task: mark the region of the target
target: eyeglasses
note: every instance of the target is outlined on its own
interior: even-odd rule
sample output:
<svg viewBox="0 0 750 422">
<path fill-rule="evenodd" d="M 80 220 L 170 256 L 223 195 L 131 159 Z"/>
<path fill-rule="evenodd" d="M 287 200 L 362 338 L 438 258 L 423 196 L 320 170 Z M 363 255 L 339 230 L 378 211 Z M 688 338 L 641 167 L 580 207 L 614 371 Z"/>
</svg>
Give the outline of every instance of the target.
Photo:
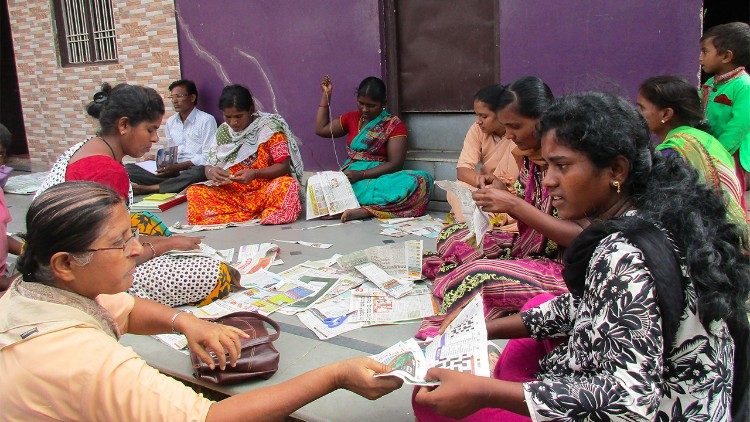
<svg viewBox="0 0 750 422">
<path fill-rule="evenodd" d="M 139 233 L 138 229 L 131 229 L 131 237 L 125 240 L 121 246 L 106 247 L 100 248 L 95 248 L 85 249 L 84 252 L 92 252 L 110 250 L 116 250 L 118 249 L 122 250 L 124 255 L 127 256 L 131 254 L 139 238 Z"/>
<path fill-rule="evenodd" d="M 170 100 L 175 98 L 180 99 L 188 97 L 191 94 L 170 94 L 166 97 L 170 99 Z"/>
</svg>

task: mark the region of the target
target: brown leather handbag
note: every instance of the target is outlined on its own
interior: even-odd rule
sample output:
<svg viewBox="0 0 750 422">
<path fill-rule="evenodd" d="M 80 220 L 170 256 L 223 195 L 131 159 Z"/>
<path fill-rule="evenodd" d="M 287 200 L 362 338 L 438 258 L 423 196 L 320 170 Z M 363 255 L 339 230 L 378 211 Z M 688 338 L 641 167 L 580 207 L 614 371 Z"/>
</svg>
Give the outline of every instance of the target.
<svg viewBox="0 0 750 422">
<path fill-rule="evenodd" d="M 256 377 L 268 379 L 278 370 L 279 353 L 272 344 L 280 335 L 280 326 L 270 318 L 254 312 L 238 312 L 211 320 L 218 323 L 236 327 L 248 334 L 250 338 L 241 338 L 241 354 L 235 367 L 228 365 L 223 371 L 217 366 L 219 361 L 213 370 L 206 364 L 191 350 L 190 355 L 194 370 L 194 376 L 201 380 L 219 384 L 235 384 Z M 264 322 L 274 328 L 275 333 L 269 335 Z"/>
</svg>

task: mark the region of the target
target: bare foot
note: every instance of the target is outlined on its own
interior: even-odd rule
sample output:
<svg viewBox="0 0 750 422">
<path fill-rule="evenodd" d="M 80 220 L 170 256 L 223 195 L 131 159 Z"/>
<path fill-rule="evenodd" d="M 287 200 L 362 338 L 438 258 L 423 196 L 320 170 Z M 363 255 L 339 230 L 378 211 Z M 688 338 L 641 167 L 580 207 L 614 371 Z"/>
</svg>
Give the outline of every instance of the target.
<svg viewBox="0 0 750 422">
<path fill-rule="evenodd" d="M 159 191 L 159 185 L 141 185 L 133 183 L 132 186 L 134 195 L 140 195 L 152 193 L 158 193 Z"/>
<path fill-rule="evenodd" d="M 364 208 L 361 207 L 356 209 L 350 209 L 343 212 L 341 216 L 341 222 L 345 222 L 353 220 L 359 220 L 369 218 L 374 215 Z"/>
</svg>

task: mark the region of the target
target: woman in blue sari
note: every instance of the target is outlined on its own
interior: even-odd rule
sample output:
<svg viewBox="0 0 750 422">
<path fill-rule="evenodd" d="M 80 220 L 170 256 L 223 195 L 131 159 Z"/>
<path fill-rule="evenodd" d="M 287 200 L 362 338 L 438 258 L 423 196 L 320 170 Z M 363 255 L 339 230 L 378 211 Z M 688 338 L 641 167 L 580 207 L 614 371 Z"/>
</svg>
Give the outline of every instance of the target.
<svg viewBox="0 0 750 422">
<path fill-rule="evenodd" d="M 345 113 L 331 121 L 329 107 L 333 87 L 329 77 L 325 76 L 321 84 L 323 93 L 316 117 L 316 134 L 322 137 L 331 137 L 335 138 L 347 135 L 347 149 L 348 157 L 341 169 L 347 176 L 361 207 L 357 209 L 347 210 L 341 216 L 342 221 L 367 218 L 373 216 L 380 218 L 409 217 L 421 216 L 425 214 L 433 181 L 431 175 L 424 171 L 402 169 L 407 149 L 407 127 L 397 116 L 391 114 L 385 109 L 386 97 L 386 89 L 383 81 L 375 77 L 368 77 L 361 82 L 356 92 L 357 110 Z"/>
</svg>

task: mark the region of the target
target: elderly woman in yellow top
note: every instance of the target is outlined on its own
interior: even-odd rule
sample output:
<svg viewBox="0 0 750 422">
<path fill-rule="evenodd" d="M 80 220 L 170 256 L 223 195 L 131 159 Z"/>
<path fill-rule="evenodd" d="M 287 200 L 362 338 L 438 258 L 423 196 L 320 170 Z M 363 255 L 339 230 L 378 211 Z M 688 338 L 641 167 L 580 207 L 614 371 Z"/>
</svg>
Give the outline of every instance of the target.
<svg viewBox="0 0 750 422">
<path fill-rule="evenodd" d="M 338 388 L 345 388 L 372 399 L 387 393 L 400 386 L 392 377 L 376 378 L 372 375 L 388 368 L 366 358 L 344 361 L 314 370 L 286 382 L 245 393 L 214 403 L 177 381 L 148 366 L 131 348 L 120 345 L 117 340 L 123 333 L 154 334 L 172 331 L 185 334 L 189 345 L 209 367 L 235 365 L 240 349 L 240 338 L 245 334 L 235 328 L 199 320 L 189 313 L 174 310 L 156 302 L 122 294 L 132 283 L 136 257 L 142 250 L 137 233 L 131 230 L 129 215 L 122 198 L 111 189 L 91 182 L 66 182 L 49 188 L 32 202 L 26 217 L 27 247 L 18 264 L 21 276 L 0 300 L 0 405 L 3 420 L 225 421 L 240 420 L 279 420 L 304 405 Z"/>
</svg>

